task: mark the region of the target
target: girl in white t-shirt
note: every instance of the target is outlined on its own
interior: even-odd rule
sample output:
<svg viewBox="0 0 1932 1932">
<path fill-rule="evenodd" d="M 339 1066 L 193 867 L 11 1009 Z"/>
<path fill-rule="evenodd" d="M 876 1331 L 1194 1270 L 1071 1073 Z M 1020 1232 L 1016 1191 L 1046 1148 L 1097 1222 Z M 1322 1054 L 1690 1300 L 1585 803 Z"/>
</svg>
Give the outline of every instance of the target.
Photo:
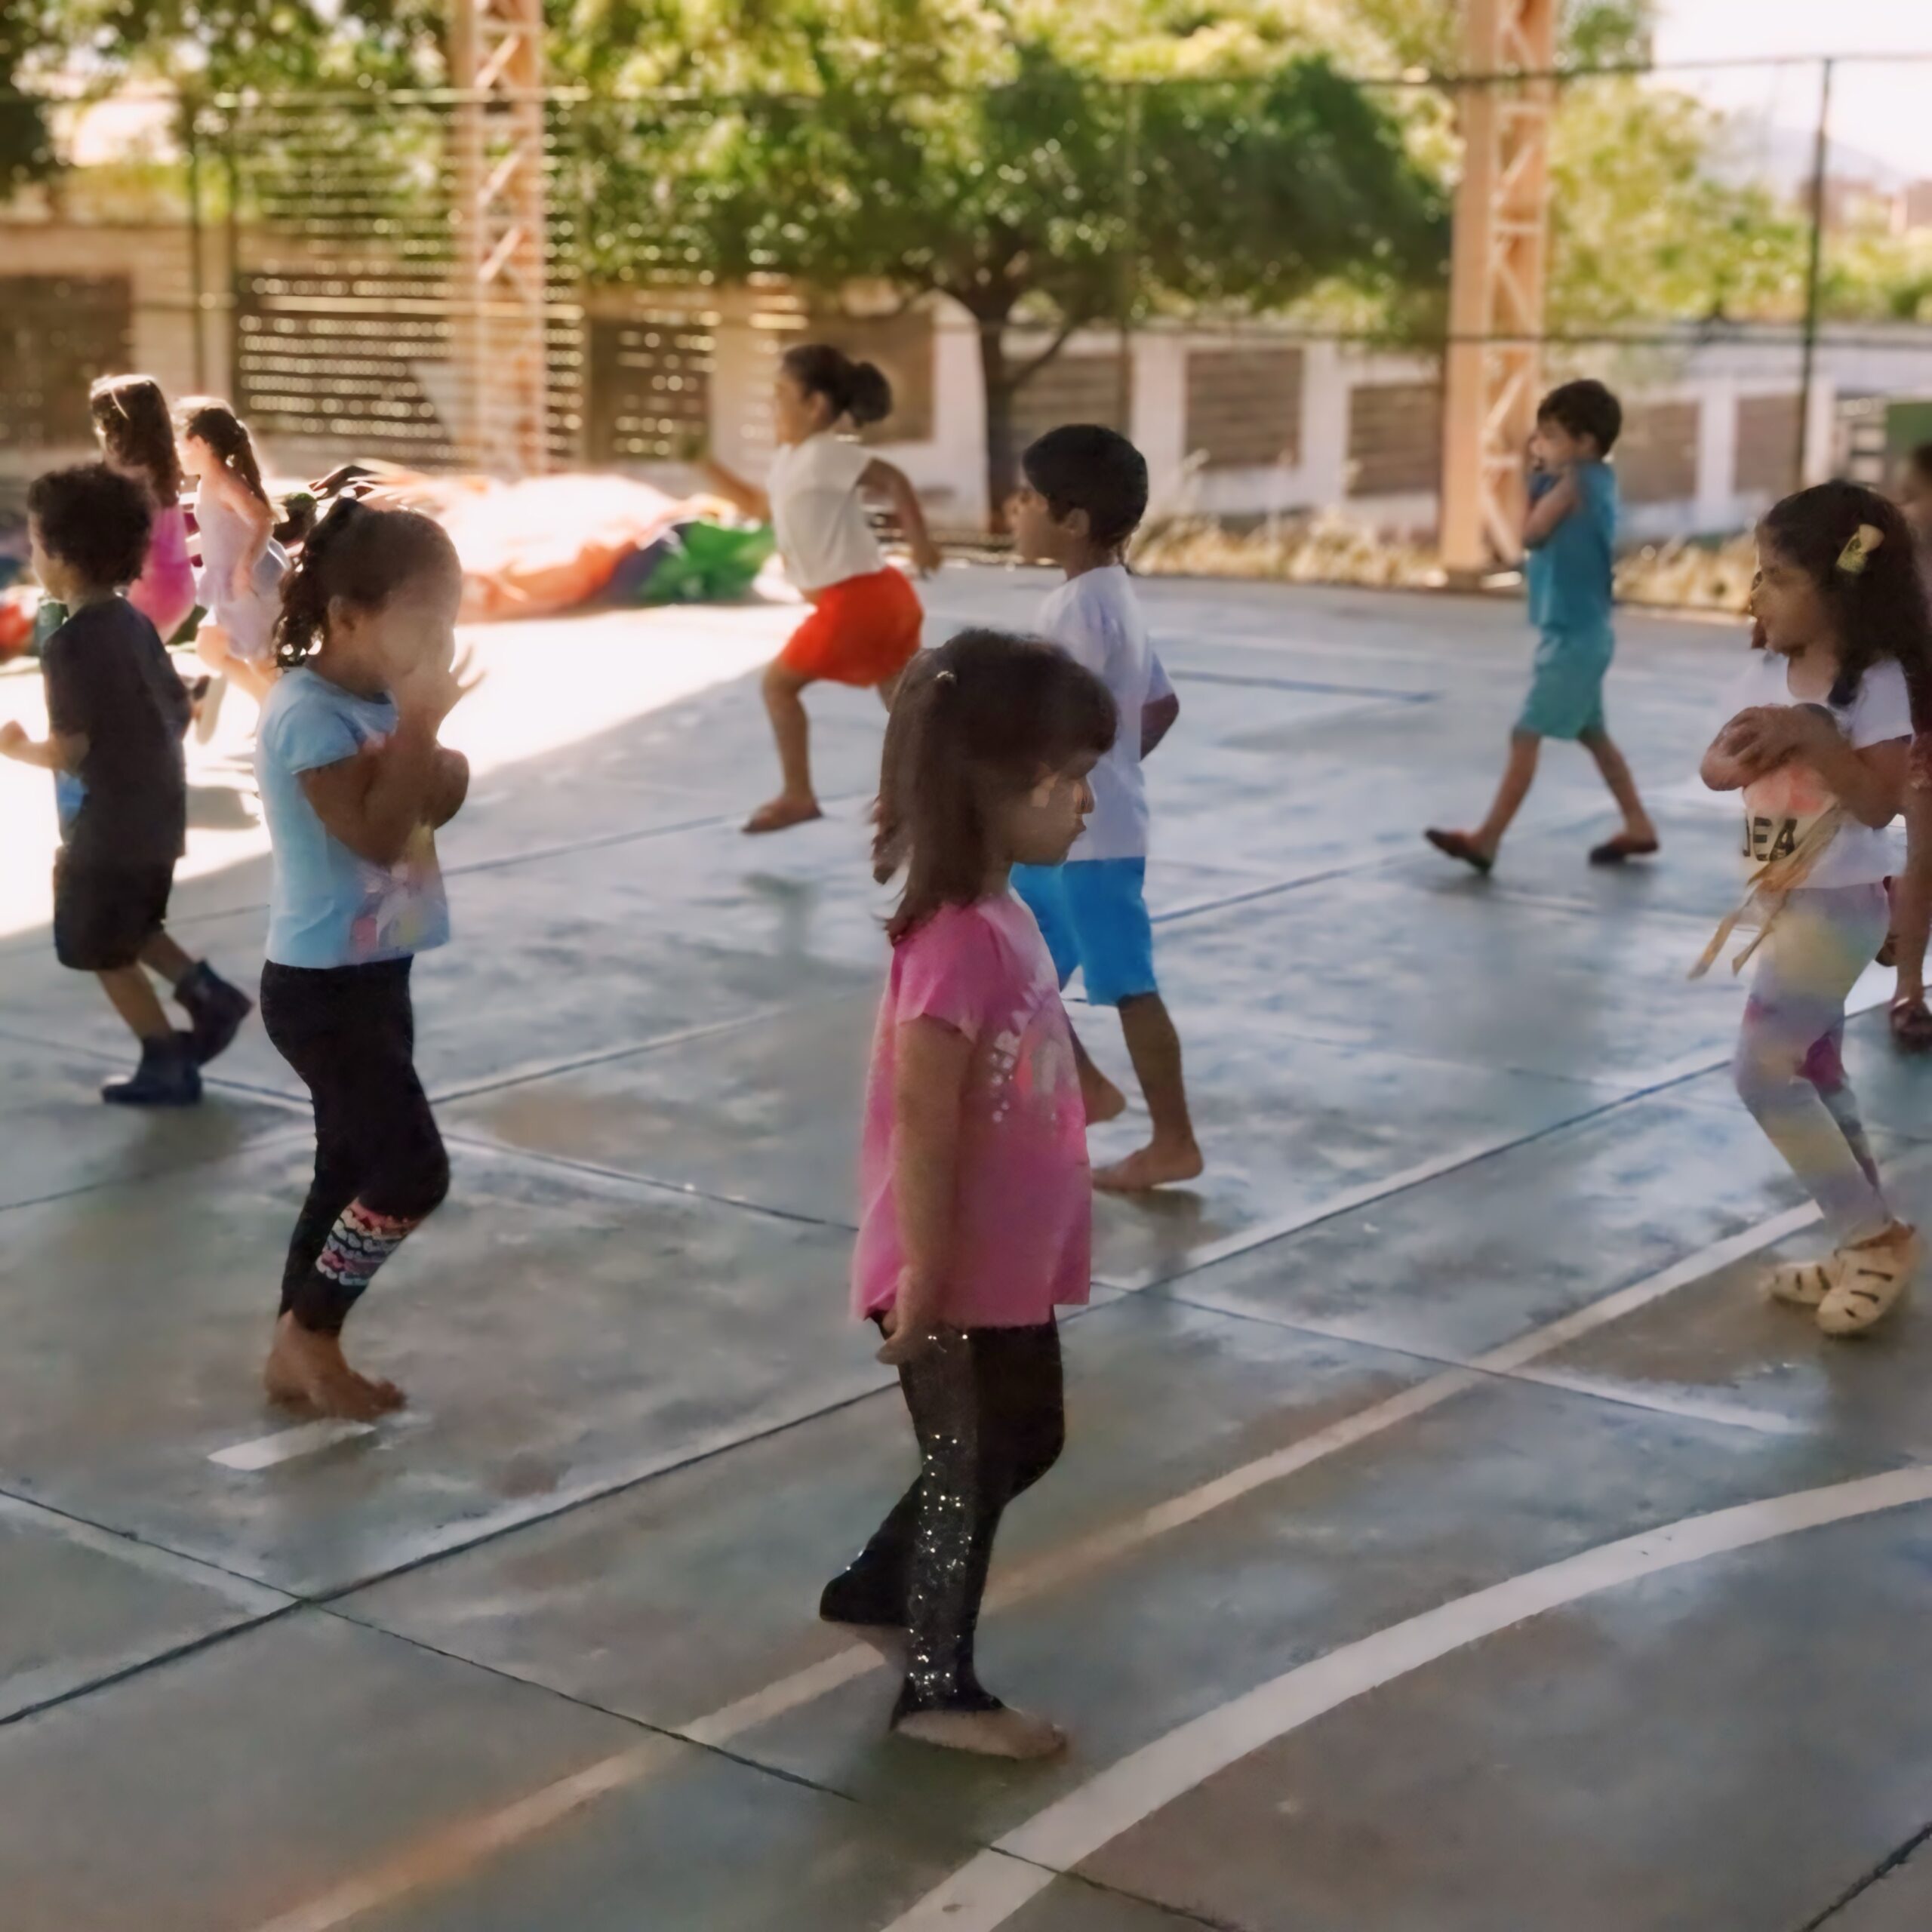
<svg viewBox="0 0 1932 1932">
<path fill-rule="evenodd" d="M 823 816 L 810 774 L 809 725 L 801 694 L 809 685 L 824 679 L 877 691 L 889 708 L 900 676 L 919 648 L 923 615 L 918 597 L 903 574 L 885 565 L 860 499 L 868 491 L 891 500 L 920 574 L 928 574 L 940 564 L 912 485 L 902 472 L 837 433 L 842 423 L 858 429 L 885 419 L 892 408 L 891 384 L 878 368 L 826 344 L 797 344 L 784 354 L 774 392 L 774 425 L 778 448 L 762 490 L 714 464 L 706 466 L 713 485 L 748 513 L 771 521 L 788 575 L 813 608 L 764 675 L 763 691 L 781 763 L 782 790 L 753 814 L 743 829 L 750 834 L 776 832 Z"/>
<path fill-rule="evenodd" d="M 1752 608 L 1764 648 L 1745 676 L 1730 718 L 1704 757 L 1701 775 L 1713 789 L 1743 792 L 1745 857 L 1759 936 L 1737 958 L 1757 958 L 1733 1071 L 1740 1096 L 1820 1206 L 1835 1245 L 1827 1260 L 1778 1266 L 1766 1285 L 1776 1298 L 1814 1308 L 1825 1333 L 1844 1335 L 1869 1327 L 1894 1305 L 1918 1262 L 1918 1238 L 1888 1208 L 1840 1057 L 1847 995 L 1884 940 L 1888 919 L 1883 880 L 1895 868 L 1885 829 L 1899 811 L 1912 729 L 1912 696 L 1932 674 L 1932 644 L 1905 525 L 1895 507 L 1863 486 L 1835 481 L 1796 494 L 1777 505 L 1761 525 Z M 1705 957 L 1707 964 L 1734 921 L 1728 920 Z"/>
</svg>

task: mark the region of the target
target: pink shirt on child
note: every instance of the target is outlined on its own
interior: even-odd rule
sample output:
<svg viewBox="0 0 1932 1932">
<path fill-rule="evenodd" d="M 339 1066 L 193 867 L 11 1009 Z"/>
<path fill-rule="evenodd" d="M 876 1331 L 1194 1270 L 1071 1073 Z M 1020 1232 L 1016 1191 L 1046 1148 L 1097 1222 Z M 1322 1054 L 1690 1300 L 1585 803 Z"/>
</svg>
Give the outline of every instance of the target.
<svg viewBox="0 0 1932 1932">
<path fill-rule="evenodd" d="M 143 573 L 128 591 L 128 601 L 149 619 L 165 644 L 189 615 L 195 604 L 195 574 L 189 553 L 185 514 L 179 503 L 156 508 Z"/>
<path fill-rule="evenodd" d="M 904 1261 L 894 1198 L 895 1075 L 899 1028 L 920 1017 L 938 1020 L 962 1033 L 974 1046 L 965 1084 L 952 1263 L 940 1302 L 940 1319 L 958 1328 L 1031 1326 L 1048 1321 L 1054 1306 L 1085 1303 L 1091 1290 L 1091 1192 L 1084 1117 L 1070 1027 L 1060 1001 L 1053 962 L 1031 912 L 1008 893 L 966 906 L 946 906 L 895 947 L 870 1063 L 861 1161 L 862 1216 L 853 1266 L 854 1311 L 863 1318 L 894 1304 Z"/>
</svg>

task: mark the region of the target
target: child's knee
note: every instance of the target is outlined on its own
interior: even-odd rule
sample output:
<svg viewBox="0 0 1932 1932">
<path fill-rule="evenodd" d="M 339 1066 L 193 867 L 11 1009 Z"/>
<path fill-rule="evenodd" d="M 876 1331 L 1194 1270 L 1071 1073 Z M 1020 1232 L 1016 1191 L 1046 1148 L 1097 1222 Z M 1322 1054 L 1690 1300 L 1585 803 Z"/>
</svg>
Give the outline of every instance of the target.
<svg viewBox="0 0 1932 1932">
<path fill-rule="evenodd" d="M 446 1151 L 438 1137 L 411 1147 L 392 1177 L 389 1186 L 383 1190 L 383 1204 L 385 1211 L 412 1221 L 420 1221 L 431 1214 L 447 1198 L 451 1182 L 451 1171 Z"/>
<path fill-rule="evenodd" d="M 1761 1113 L 1779 1094 L 1788 1090 L 1800 1072 L 1800 1059 L 1776 1041 L 1755 1038 L 1748 1032 L 1740 1038 L 1731 1066 L 1733 1085 L 1740 1100 L 1753 1115 Z"/>
<path fill-rule="evenodd" d="M 1056 1464 L 1063 1451 L 1065 1443 L 1064 1411 L 1057 1409 L 1041 1419 L 1016 1460 L 1011 1493 L 1016 1496 L 1038 1481 Z"/>
</svg>

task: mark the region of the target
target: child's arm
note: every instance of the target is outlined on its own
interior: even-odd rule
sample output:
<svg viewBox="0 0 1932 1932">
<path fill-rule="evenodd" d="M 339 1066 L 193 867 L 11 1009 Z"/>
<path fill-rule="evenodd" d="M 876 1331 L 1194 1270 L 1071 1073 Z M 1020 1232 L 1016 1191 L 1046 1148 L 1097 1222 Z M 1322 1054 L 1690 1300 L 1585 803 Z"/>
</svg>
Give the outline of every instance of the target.
<svg viewBox="0 0 1932 1932">
<path fill-rule="evenodd" d="M 888 497 L 891 502 L 902 529 L 905 531 L 915 565 L 921 575 L 930 575 L 942 567 L 943 554 L 930 537 L 920 501 L 910 481 L 898 467 L 875 459 L 867 465 L 860 479 L 860 488 Z"/>
<path fill-rule="evenodd" d="M 399 714 L 397 728 L 386 741 L 344 759 L 301 773 L 300 781 L 308 800 L 331 835 L 372 863 L 388 867 L 397 863 L 420 826 L 436 824 L 435 808 L 448 799 L 451 773 L 435 736 L 445 717 L 479 680 L 468 675 L 468 659 L 453 666 L 430 663 L 398 685 L 395 692 Z"/>
<path fill-rule="evenodd" d="M 710 488 L 744 514 L 762 523 L 771 521 L 771 503 L 768 491 L 745 480 L 709 457 L 700 459 L 699 466 Z"/>
<path fill-rule="evenodd" d="M 21 763 L 58 773 L 77 773 L 86 755 L 89 742 L 85 736 L 51 734 L 45 740 L 35 740 L 17 720 L 0 724 L 0 754 Z"/>
<path fill-rule="evenodd" d="M 1709 789 L 1720 792 L 1739 790 L 1761 775 L 1765 768 L 1741 756 L 1741 748 L 1752 726 L 1752 714 L 1747 712 L 1734 718 L 1725 725 L 1706 752 L 1700 768 L 1700 776 Z"/>
<path fill-rule="evenodd" d="M 1906 737 L 1857 748 L 1844 736 L 1829 712 L 1821 706 L 1795 705 L 1760 708 L 1734 718 L 1724 736 L 1738 736 L 1734 753 L 1754 777 L 1791 758 L 1798 758 L 1816 771 L 1847 813 L 1858 822 L 1877 829 L 1888 824 L 1900 809 L 1912 742 Z"/>
<path fill-rule="evenodd" d="M 467 758 L 460 752 L 438 746 L 435 759 L 428 823 L 438 829 L 454 818 L 466 801 L 471 773 Z"/>
<path fill-rule="evenodd" d="M 885 1344 L 878 1360 L 893 1365 L 912 1359 L 927 1346 L 934 1327 L 952 1247 L 962 1101 L 973 1048 L 968 1037 L 937 1020 L 921 1017 L 898 1027 L 894 1100 L 896 1164 L 893 1182 L 904 1265 Z"/>
<path fill-rule="evenodd" d="M 1149 700 L 1142 709 L 1140 755 L 1143 760 L 1149 757 L 1164 739 L 1179 717 L 1180 707 L 1177 694 L 1170 691 L 1161 697 Z"/>
<path fill-rule="evenodd" d="M 1531 504 L 1526 517 L 1523 537 L 1526 547 L 1534 550 L 1548 541 L 1561 521 L 1580 506 L 1580 495 L 1573 470 L 1567 469 L 1560 472 L 1554 485 Z"/>
<path fill-rule="evenodd" d="M 276 521 L 275 512 L 234 475 L 224 469 L 211 471 L 203 487 L 211 488 L 222 502 L 236 513 L 248 527 L 248 541 L 234 565 L 229 589 L 237 598 L 247 595 L 252 586 L 255 569 L 266 551 Z"/>
</svg>

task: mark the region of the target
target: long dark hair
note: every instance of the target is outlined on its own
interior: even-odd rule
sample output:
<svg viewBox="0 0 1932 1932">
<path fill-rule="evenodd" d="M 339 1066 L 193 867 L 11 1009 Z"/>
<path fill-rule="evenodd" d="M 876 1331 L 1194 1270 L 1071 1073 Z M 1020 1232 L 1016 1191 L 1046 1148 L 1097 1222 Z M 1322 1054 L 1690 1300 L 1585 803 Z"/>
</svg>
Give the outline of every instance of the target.
<svg viewBox="0 0 1932 1932">
<path fill-rule="evenodd" d="M 334 598 L 365 611 L 379 608 L 408 581 L 434 572 L 460 576 L 460 563 L 448 535 L 433 519 L 414 511 L 371 506 L 343 497 L 316 525 L 300 558 L 281 581 L 281 610 L 275 629 L 275 660 L 284 669 L 304 664 L 326 641 L 329 606 Z"/>
<path fill-rule="evenodd" d="M 1839 648 L 1840 672 L 1829 696 L 1840 707 L 1854 700 L 1867 669 L 1887 658 L 1899 663 L 1908 681 L 1915 731 L 1932 729 L 1932 616 L 1917 566 L 1911 529 L 1898 507 L 1875 490 L 1850 481 L 1834 479 L 1795 493 L 1774 505 L 1760 525 L 1760 536 L 1813 580 L 1830 614 Z M 1878 532 L 1877 544 L 1853 545 L 1861 525 Z"/>
<path fill-rule="evenodd" d="M 202 441 L 263 505 L 275 508 L 263 483 L 257 456 L 248 427 L 226 404 L 212 398 L 191 398 L 183 405 L 182 434 Z"/>
<path fill-rule="evenodd" d="M 89 392 L 90 415 L 106 454 L 118 467 L 138 472 L 146 482 L 156 507 L 168 508 L 178 502 L 182 475 L 169 408 L 159 383 L 149 375 L 131 374 L 101 377 L 93 383 Z"/>
<path fill-rule="evenodd" d="M 784 352 L 781 365 L 808 395 L 823 395 L 832 405 L 834 419 L 847 417 L 860 428 L 884 420 L 891 413 L 894 396 L 889 380 L 872 362 L 851 359 L 835 346 L 823 343 L 795 344 Z"/>
<path fill-rule="evenodd" d="M 1001 798 L 1024 792 L 1084 753 L 1102 756 L 1112 746 L 1119 724 L 1113 699 L 1100 680 L 1054 646 L 990 629 L 973 629 L 913 660 L 897 694 L 886 733 L 874 851 L 874 877 L 883 884 L 905 869 L 905 890 L 887 928 L 896 945 L 947 904 L 969 905 L 983 896 L 990 865 L 989 808 Z"/>
</svg>

